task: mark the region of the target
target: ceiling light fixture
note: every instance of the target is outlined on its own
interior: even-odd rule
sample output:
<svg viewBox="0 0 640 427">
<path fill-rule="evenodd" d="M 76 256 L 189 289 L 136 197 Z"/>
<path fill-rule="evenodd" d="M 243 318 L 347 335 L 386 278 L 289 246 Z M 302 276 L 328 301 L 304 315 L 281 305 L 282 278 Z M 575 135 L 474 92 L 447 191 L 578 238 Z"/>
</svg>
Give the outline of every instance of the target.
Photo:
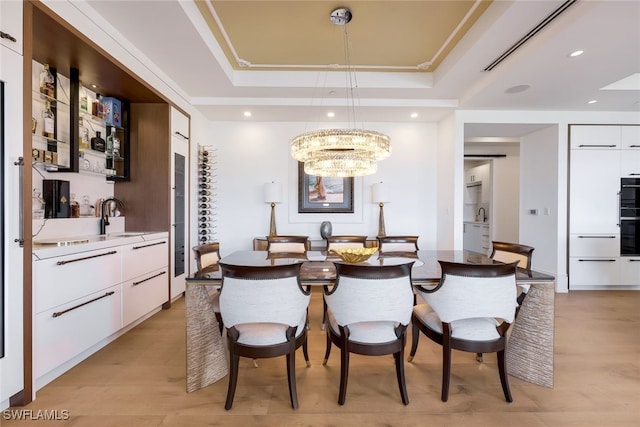
<svg viewBox="0 0 640 427">
<path fill-rule="evenodd" d="M 411 113 L 410 117 L 413 118 L 417 118 L 419 116 L 418 113 L 414 112 L 415 113 Z"/>
<path fill-rule="evenodd" d="M 251 117 L 252 115 L 253 114 L 249 111 L 246 111 L 242 114 L 246 117 Z"/>
<path fill-rule="evenodd" d="M 590 104 L 594 104 L 597 103 L 597 100 L 591 100 L 586 103 Z"/>
<path fill-rule="evenodd" d="M 350 44 L 346 26 L 352 18 L 352 12 L 346 8 L 338 8 L 331 12 L 330 19 L 333 23 L 342 27 L 346 62 L 345 66 L 347 81 L 347 106 L 349 110 L 349 119 L 354 125 L 352 129 L 322 129 L 301 134 L 294 138 L 291 143 L 291 156 L 295 159 L 304 163 L 304 171 L 309 175 L 335 177 L 346 177 L 370 175 L 377 171 L 377 161 L 387 158 L 391 153 L 391 144 L 388 136 L 379 132 L 355 128 L 355 91 L 357 84 L 354 71 L 351 66 L 350 57 Z"/>
<path fill-rule="evenodd" d="M 331 118 L 335 117 L 335 113 L 333 112 L 328 112 L 327 115 L 327 117 Z"/>
<path fill-rule="evenodd" d="M 568 55 L 571 57 L 576 57 L 581 55 L 585 52 L 582 50 L 577 50 L 572 52 Z"/>
</svg>

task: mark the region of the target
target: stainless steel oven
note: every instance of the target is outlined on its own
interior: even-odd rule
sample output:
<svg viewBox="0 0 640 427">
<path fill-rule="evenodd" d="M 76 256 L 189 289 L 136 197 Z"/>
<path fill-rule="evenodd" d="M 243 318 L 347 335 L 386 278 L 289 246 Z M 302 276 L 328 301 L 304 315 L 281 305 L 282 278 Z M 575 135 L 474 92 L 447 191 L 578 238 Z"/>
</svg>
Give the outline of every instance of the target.
<svg viewBox="0 0 640 427">
<path fill-rule="evenodd" d="M 640 256 L 640 178 L 621 178 L 620 205 L 620 244 L 621 246 L 620 251 L 622 256 Z"/>
</svg>

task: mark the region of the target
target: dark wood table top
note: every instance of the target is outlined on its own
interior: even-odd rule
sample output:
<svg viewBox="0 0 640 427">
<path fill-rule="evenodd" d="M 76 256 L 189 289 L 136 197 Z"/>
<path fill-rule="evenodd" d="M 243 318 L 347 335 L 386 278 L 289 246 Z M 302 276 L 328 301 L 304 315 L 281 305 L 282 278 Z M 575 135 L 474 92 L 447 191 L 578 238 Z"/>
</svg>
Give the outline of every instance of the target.
<svg viewBox="0 0 640 427">
<path fill-rule="evenodd" d="M 281 265 L 303 262 L 300 275 L 303 282 L 316 282 L 322 284 L 335 280 L 335 269 L 334 262 L 343 262 L 338 256 L 333 254 L 327 256 L 325 251 L 310 251 L 306 254 L 270 254 L 265 251 L 254 251 L 248 250 L 234 252 L 222 258 L 220 262 L 232 265 L 247 266 L 258 266 Z M 484 255 L 474 252 L 464 251 L 421 250 L 413 253 L 391 253 L 382 255 L 377 252 L 364 263 L 372 265 L 393 265 L 414 262 L 412 270 L 412 283 L 417 284 L 432 284 L 438 282 L 441 276 L 441 271 L 438 260 L 453 262 L 477 264 L 488 264 L 499 263 Z M 219 265 L 212 265 L 198 271 L 186 280 L 194 284 L 218 284 L 222 278 Z M 532 270 L 528 270 L 517 268 L 516 278 L 517 282 L 542 281 L 555 281 L 554 276 Z"/>
</svg>

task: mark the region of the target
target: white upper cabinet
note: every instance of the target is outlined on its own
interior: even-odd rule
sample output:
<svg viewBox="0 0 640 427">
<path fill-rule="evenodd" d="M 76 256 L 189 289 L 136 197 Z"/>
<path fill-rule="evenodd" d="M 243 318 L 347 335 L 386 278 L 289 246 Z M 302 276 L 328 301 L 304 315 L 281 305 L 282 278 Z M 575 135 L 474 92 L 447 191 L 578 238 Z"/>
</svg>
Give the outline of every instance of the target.
<svg viewBox="0 0 640 427">
<path fill-rule="evenodd" d="M 618 206 L 618 195 L 620 183 L 620 150 L 580 150 L 571 151 L 570 190 L 570 233 L 589 233 L 593 234 L 604 233 L 619 233 L 618 221 L 619 217 Z"/>
<path fill-rule="evenodd" d="M 621 139 L 622 149 L 636 149 L 640 150 L 640 126 L 621 126 Z"/>
<path fill-rule="evenodd" d="M 570 130 L 571 149 L 621 149 L 621 127 L 619 126 L 573 125 Z"/>
<path fill-rule="evenodd" d="M 0 0 L 0 43 L 21 55 L 23 50 L 23 41 L 22 37 L 23 31 L 23 0 Z"/>
</svg>

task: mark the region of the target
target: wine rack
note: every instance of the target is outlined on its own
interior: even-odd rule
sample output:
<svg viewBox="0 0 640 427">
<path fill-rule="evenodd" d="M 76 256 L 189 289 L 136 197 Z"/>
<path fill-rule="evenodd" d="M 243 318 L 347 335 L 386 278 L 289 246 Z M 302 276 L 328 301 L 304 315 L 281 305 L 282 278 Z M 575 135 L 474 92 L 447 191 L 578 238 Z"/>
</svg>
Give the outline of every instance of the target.
<svg viewBox="0 0 640 427">
<path fill-rule="evenodd" d="M 210 147 L 204 146 L 199 146 L 198 151 L 198 197 L 197 201 L 198 209 L 198 243 L 202 244 L 216 241 L 217 237 L 217 214 L 216 210 L 217 206 L 217 162 L 215 150 Z"/>
</svg>

